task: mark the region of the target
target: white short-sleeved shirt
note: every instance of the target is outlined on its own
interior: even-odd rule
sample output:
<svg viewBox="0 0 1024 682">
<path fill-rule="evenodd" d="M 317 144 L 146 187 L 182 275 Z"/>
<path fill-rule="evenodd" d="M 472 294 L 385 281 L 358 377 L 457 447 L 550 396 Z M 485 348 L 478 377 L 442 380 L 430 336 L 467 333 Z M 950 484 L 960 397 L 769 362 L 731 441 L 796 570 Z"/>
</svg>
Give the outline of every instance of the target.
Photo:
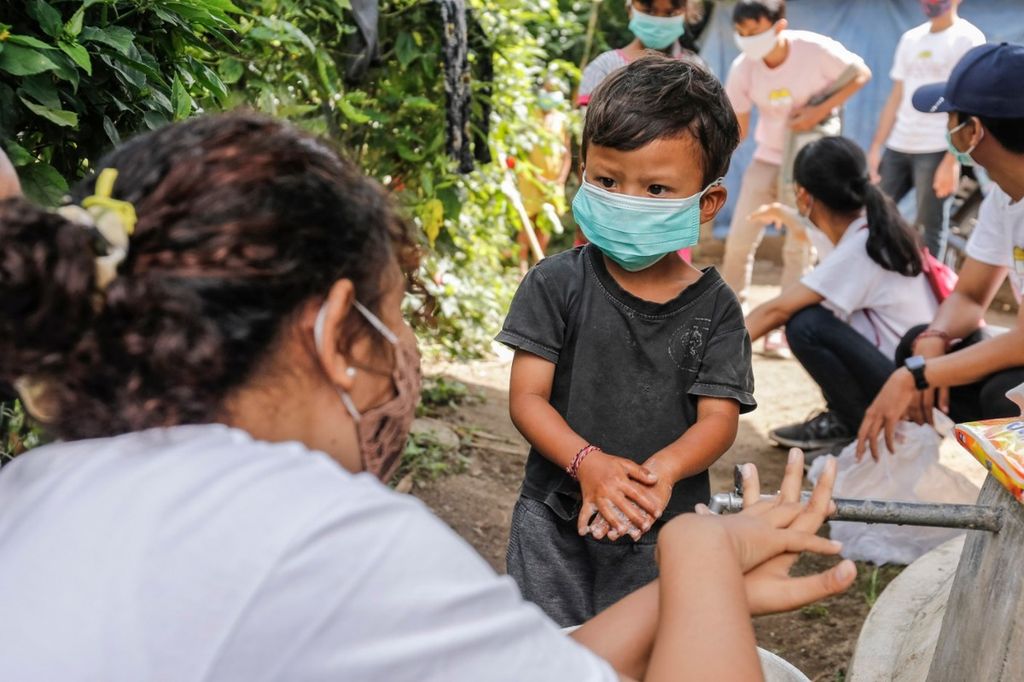
<svg viewBox="0 0 1024 682">
<path fill-rule="evenodd" d="M 977 224 L 970 237 L 966 249 L 967 256 L 983 263 L 1008 268 L 1009 277 L 1016 299 L 1020 304 L 1024 287 L 1024 199 L 1015 203 L 998 185 L 993 184 L 991 189 L 981 204 Z"/>
<path fill-rule="evenodd" d="M 824 305 L 877 347 L 887 357 L 893 358 L 899 342 L 905 333 L 915 326 L 933 320 L 938 304 L 924 273 L 912 278 L 884 269 L 869 256 L 866 247 L 869 233 L 866 220 L 861 218 L 850 225 L 834 249 L 823 258 L 816 268 L 802 278 L 801 283 L 825 298 Z"/>
<path fill-rule="evenodd" d="M 962 56 L 972 48 L 985 43 L 985 35 L 976 27 L 963 18 L 956 20 L 950 27 L 940 32 L 932 32 L 929 21 L 904 33 L 898 44 L 890 77 L 903 83 L 903 93 L 896 120 L 886 146 L 896 151 L 907 153 L 931 153 L 946 150 L 947 115 L 943 113 L 925 113 L 917 111 L 912 104 L 913 93 L 923 85 L 946 81 Z"/>
<path fill-rule="evenodd" d="M 804 106 L 814 96 L 824 93 L 850 66 L 863 64 L 863 60 L 833 39 L 809 31 L 787 30 L 782 33 L 789 41 L 790 51 L 785 61 L 775 68 L 769 68 L 762 59 L 753 59 L 741 53 L 732 63 L 726 82 L 726 92 L 737 115 L 747 113 L 756 106 L 758 110 L 758 122 L 755 132 L 756 149 L 754 159 L 779 166 L 782 161 L 789 116 L 792 110 Z"/>
<path fill-rule="evenodd" d="M 631 61 L 623 49 L 613 49 L 600 54 L 587 65 L 582 75 L 577 97 L 577 105 L 582 106 L 588 105 L 592 93 L 611 73 L 628 65 Z M 672 46 L 671 57 L 677 59 L 690 59 L 703 64 L 703 60 L 694 52 L 684 49 L 677 42 Z"/>
<path fill-rule="evenodd" d="M 246 680 L 337 681 L 617 680 L 608 664 L 563 635 L 537 608 L 523 601 L 510 579 L 497 576 L 474 551 L 414 499 L 391 492 L 367 474 L 350 475 L 328 457 L 297 444 L 268 444 L 218 424 L 147 431 L 113 438 L 52 445 L 24 454 L 0 471 L 0 606 L 5 630 L 0 638 L 0 678 L 21 682 Z"/>
</svg>

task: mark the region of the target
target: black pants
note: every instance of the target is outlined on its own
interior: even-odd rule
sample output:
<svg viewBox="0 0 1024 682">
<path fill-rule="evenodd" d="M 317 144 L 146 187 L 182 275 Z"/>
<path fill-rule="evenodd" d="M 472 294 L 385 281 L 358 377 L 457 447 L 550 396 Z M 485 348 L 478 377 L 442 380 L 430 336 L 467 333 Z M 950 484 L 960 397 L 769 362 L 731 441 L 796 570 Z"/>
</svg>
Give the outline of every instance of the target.
<svg viewBox="0 0 1024 682">
<path fill-rule="evenodd" d="M 786 336 L 793 354 L 822 390 L 829 409 L 835 413 L 851 433 L 856 433 L 866 410 L 896 367 L 895 363 L 862 335 L 821 305 L 812 305 L 796 313 L 786 325 Z"/>
<path fill-rule="evenodd" d="M 975 383 L 950 388 L 950 417 L 955 423 L 1020 415 L 1020 408 L 1004 396 L 1007 391 L 1024 382 L 1024 367 L 1014 367 L 997 372 Z M 897 350 L 896 361 L 900 366 L 912 353 L 912 343 L 928 326 L 921 325 L 910 330 L 903 338 Z M 951 352 L 970 346 L 991 337 L 983 327 L 952 347 Z"/>
</svg>

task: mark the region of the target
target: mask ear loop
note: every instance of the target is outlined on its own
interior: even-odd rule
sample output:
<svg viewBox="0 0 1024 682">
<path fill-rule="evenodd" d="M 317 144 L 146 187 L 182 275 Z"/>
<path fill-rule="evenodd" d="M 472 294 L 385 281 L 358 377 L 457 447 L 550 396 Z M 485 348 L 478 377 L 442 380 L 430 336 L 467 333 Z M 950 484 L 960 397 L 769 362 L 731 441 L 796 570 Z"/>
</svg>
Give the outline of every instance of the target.
<svg viewBox="0 0 1024 682">
<path fill-rule="evenodd" d="M 318 313 L 314 326 L 314 338 L 315 346 L 318 352 L 322 352 L 323 340 L 323 333 L 325 325 L 327 309 L 327 301 L 325 300 Z M 355 405 L 348 393 L 339 387 L 334 386 L 344 406 L 355 424 L 359 424 L 362 415 Z M 350 368 L 350 377 L 353 373 L 354 368 Z M 362 307 L 357 301 L 355 305 Z"/>
</svg>

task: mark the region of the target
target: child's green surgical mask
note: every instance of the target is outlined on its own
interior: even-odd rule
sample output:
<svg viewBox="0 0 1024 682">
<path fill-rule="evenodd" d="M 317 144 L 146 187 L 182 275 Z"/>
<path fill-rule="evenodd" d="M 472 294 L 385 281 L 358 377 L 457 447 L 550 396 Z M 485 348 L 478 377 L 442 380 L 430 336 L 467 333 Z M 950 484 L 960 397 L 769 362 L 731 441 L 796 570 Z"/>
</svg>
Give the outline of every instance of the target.
<svg viewBox="0 0 1024 682">
<path fill-rule="evenodd" d="M 646 14 L 634 9 L 632 18 L 629 23 L 629 30 L 642 42 L 645 47 L 660 50 L 665 49 L 684 34 L 685 30 L 684 17 L 680 15 L 669 17 L 659 17 Z"/>
<path fill-rule="evenodd" d="M 723 179 L 719 178 L 697 194 L 681 199 L 664 199 L 633 196 L 609 192 L 585 180 L 573 201 L 573 214 L 586 238 L 612 260 L 628 271 L 635 272 L 649 267 L 669 253 L 697 244 L 700 236 L 700 200 L 708 190 L 721 184 Z"/>
</svg>

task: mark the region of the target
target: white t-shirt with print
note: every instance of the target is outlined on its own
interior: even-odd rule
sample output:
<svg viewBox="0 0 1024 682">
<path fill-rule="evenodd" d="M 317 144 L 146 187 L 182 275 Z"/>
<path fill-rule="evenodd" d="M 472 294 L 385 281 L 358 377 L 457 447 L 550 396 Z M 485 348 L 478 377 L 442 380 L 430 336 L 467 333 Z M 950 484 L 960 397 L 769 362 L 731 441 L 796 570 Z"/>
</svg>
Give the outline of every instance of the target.
<svg viewBox="0 0 1024 682">
<path fill-rule="evenodd" d="M 733 62 L 726 80 L 725 90 L 737 115 L 747 113 L 756 105 L 758 111 L 758 123 L 754 134 L 757 145 L 753 159 L 776 165 L 781 165 L 790 113 L 795 109 L 806 105 L 812 97 L 825 93 L 849 67 L 864 64 L 862 59 L 831 38 L 810 31 L 787 30 L 782 33 L 789 41 L 789 53 L 784 62 L 775 68 L 769 68 L 762 59 L 753 59 L 742 53 Z"/>
<path fill-rule="evenodd" d="M 0 678 L 21 682 L 150 681 L 184 682 L 204 680 L 396 682 L 506 680 L 617 680 L 610 666 L 567 637 L 534 606 L 524 602 L 509 577 L 498 577 L 470 547 L 414 499 L 388 490 L 368 474 L 350 475 L 328 457 L 295 443 L 269 444 L 218 424 L 153 430 L 112 438 L 51 445 L 25 454 L 0 470 L 0 613 L 5 627 L 0 639 Z"/>
<path fill-rule="evenodd" d="M 1024 199 L 1015 203 L 999 186 L 994 184 L 980 206 L 978 221 L 968 241 L 966 248 L 967 256 L 983 263 L 1008 268 L 1008 274 L 1016 299 L 1020 304 L 1024 287 Z"/>
<path fill-rule="evenodd" d="M 866 220 L 862 218 L 851 224 L 833 250 L 825 256 L 813 270 L 802 278 L 801 283 L 825 298 L 823 305 L 876 346 L 887 357 L 892 358 L 901 339 L 912 327 L 931 321 L 934 317 L 938 304 L 926 276 L 922 273 L 912 278 L 885 269 L 870 257 L 866 247 L 869 234 Z"/>
<path fill-rule="evenodd" d="M 913 94 L 923 85 L 946 81 L 964 54 L 974 47 L 986 43 L 982 31 L 961 17 L 945 30 L 937 33 L 931 32 L 931 24 L 927 22 L 904 33 L 898 44 L 890 77 L 903 83 L 903 92 L 895 123 L 886 146 L 896 151 L 907 153 L 933 153 L 947 149 L 945 134 L 948 116 L 944 113 L 925 113 L 916 110 L 912 103 Z"/>
</svg>

